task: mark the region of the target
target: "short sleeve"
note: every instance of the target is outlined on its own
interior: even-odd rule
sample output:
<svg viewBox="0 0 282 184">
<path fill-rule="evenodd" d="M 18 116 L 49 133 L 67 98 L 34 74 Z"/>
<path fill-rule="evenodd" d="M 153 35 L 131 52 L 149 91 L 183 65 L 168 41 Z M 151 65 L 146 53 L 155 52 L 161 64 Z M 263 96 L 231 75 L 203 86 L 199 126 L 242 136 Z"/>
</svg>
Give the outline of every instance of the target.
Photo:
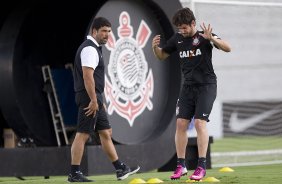
<svg viewBox="0 0 282 184">
<path fill-rule="evenodd" d="M 177 35 L 175 33 L 175 35 L 171 37 L 163 47 L 163 49 L 162 47 L 163 51 L 167 53 L 167 54 L 171 54 L 177 50 L 176 43 L 177 39 Z"/>
<path fill-rule="evenodd" d="M 216 34 L 212 33 L 212 36 L 217 39 L 220 39 Z M 218 48 L 216 49 L 220 49 L 212 42 L 209 43 L 213 46 L 212 47 Z"/>
<path fill-rule="evenodd" d="M 81 59 L 81 65 L 84 66 L 92 68 L 95 70 L 95 69 L 98 65 L 99 61 L 99 56 L 97 51 L 94 47 L 90 46 L 86 46 L 88 47 L 83 48 L 80 55 Z"/>
</svg>

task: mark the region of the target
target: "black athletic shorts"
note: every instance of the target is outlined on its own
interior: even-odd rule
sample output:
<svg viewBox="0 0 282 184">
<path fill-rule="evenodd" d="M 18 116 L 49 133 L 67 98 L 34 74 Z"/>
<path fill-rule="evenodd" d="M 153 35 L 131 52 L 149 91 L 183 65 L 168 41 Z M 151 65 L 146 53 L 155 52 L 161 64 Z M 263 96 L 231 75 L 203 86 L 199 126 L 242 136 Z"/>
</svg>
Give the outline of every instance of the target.
<svg viewBox="0 0 282 184">
<path fill-rule="evenodd" d="M 190 122 L 192 118 L 206 120 L 208 123 L 209 119 L 209 116 L 211 112 L 213 104 L 216 98 L 217 92 L 217 85 L 215 84 L 207 84 L 203 85 L 183 85 L 177 102 L 176 109 L 176 114 L 177 118 L 181 118 L 190 120 Z"/>
<path fill-rule="evenodd" d="M 108 120 L 107 113 L 103 105 L 103 99 L 101 94 L 96 94 L 99 107 L 99 111 L 97 111 L 95 117 L 92 116 L 94 115 L 88 116 L 85 115 L 86 110 L 84 110 L 89 104 L 90 103 L 90 99 L 86 91 L 80 91 L 82 92 L 77 92 L 75 97 L 76 103 L 78 107 L 78 115 L 77 132 L 93 134 L 95 131 L 108 129 L 112 128 Z"/>
</svg>

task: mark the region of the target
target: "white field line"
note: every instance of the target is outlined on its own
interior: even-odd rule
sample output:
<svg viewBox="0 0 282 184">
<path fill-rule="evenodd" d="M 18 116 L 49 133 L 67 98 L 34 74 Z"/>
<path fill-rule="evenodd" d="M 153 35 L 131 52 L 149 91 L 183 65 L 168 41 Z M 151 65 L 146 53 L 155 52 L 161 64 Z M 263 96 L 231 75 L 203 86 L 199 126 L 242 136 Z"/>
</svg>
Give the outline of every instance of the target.
<svg viewBox="0 0 282 184">
<path fill-rule="evenodd" d="M 282 154 L 282 149 L 276 149 L 274 150 L 267 150 L 251 151 L 246 151 L 230 152 L 217 152 L 211 153 L 211 157 L 215 157 L 230 156 L 246 156 L 263 155 L 280 154 Z"/>
<path fill-rule="evenodd" d="M 269 161 L 255 162 L 239 163 L 233 163 L 217 164 L 212 164 L 213 169 L 214 168 L 223 167 L 229 167 L 244 166 L 249 166 L 264 165 L 278 164 L 282 164 L 282 160 L 276 160 L 274 161 Z"/>
<path fill-rule="evenodd" d="M 274 150 L 267 150 L 251 151 L 247 151 L 229 152 L 219 152 L 211 153 L 211 159 L 216 158 L 225 157 L 227 156 L 232 157 L 249 156 L 253 156 L 272 155 L 282 155 L 282 149 L 276 149 Z M 238 162 L 234 163 L 214 164 L 211 166 L 216 168 L 218 167 L 222 167 L 229 166 L 227 167 L 242 166 L 248 166 L 263 165 L 278 164 L 282 164 L 282 160 L 275 160 L 271 161 L 267 161 L 255 162 L 257 161 L 251 162 L 244 162 L 240 163 Z"/>
</svg>

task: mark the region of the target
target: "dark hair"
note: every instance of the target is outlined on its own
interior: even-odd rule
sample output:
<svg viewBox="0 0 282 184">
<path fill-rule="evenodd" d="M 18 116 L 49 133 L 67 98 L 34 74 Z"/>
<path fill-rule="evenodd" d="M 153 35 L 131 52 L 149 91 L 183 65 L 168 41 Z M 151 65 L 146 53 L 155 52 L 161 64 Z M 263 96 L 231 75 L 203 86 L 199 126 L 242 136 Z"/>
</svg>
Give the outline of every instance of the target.
<svg viewBox="0 0 282 184">
<path fill-rule="evenodd" d="M 102 17 L 98 17 L 93 20 L 92 28 L 91 26 L 92 30 L 94 29 L 98 30 L 102 27 L 106 26 L 107 27 L 111 27 L 111 24 L 106 18 Z"/>
<path fill-rule="evenodd" d="M 185 8 L 179 9 L 175 14 L 172 19 L 172 23 L 176 26 L 181 26 L 179 25 L 185 24 L 190 25 L 194 19 L 194 21 L 196 20 L 194 15 L 192 11 L 188 8 L 187 7 Z"/>
</svg>

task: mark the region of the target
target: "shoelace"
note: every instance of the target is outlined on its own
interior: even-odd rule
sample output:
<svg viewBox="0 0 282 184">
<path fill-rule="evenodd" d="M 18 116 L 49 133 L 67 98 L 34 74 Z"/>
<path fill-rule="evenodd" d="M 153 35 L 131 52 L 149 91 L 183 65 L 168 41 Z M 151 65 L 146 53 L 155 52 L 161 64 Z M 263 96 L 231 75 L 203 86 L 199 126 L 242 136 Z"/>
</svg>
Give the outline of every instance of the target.
<svg viewBox="0 0 282 184">
<path fill-rule="evenodd" d="M 178 165 L 174 173 L 174 174 L 178 174 L 176 173 L 181 172 L 182 166 Z"/>
<path fill-rule="evenodd" d="M 81 171 L 77 171 L 76 174 L 80 175 L 84 175 L 83 174 Z"/>
<path fill-rule="evenodd" d="M 199 175 L 203 169 L 199 167 L 195 170 L 194 175 Z"/>
</svg>

